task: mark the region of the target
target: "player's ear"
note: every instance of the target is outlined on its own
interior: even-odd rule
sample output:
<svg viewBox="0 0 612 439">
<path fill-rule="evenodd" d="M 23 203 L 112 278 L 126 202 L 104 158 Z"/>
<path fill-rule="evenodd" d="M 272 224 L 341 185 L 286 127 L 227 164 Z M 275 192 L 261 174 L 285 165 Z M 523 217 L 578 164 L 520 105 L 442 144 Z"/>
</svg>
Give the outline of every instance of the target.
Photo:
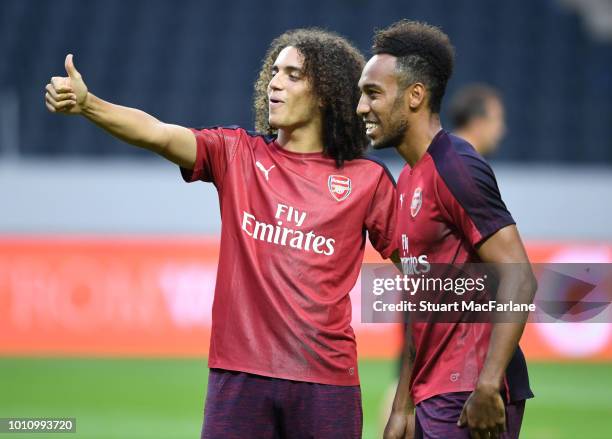
<svg viewBox="0 0 612 439">
<path fill-rule="evenodd" d="M 405 98 L 407 99 L 408 105 L 411 110 L 416 110 L 425 102 L 426 96 L 426 90 L 425 85 L 419 82 L 416 82 L 407 87 L 405 91 Z"/>
</svg>

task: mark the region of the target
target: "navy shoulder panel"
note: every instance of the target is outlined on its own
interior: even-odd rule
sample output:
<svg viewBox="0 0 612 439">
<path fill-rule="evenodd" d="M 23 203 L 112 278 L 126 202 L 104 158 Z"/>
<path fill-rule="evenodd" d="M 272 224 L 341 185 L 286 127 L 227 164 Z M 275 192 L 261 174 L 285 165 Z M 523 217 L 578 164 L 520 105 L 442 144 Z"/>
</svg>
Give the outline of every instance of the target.
<svg viewBox="0 0 612 439">
<path fill-rule="evenodd" d="M 470 217 L 484 239 L 504 227 L 515 222 L 503 202 L 493 171 L 489 165 L 468 142 L 458 137 L 443 131 L 434 140 L 428 151 L 433 159 L 437 171 L 454 197 Z"/>
</svg>

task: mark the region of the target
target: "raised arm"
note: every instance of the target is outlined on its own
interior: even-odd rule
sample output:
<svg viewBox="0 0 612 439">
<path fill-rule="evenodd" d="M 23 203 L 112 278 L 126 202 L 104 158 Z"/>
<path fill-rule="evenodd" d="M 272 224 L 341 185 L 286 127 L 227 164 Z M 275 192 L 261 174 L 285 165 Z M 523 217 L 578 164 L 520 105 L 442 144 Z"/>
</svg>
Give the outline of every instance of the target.
<svg viewBox="0 0 612 439">
<path fill-rule="evenodd" d="M 52 77 L 50 83 L 46 87 L 45 99 L 47 108 L 50 112 L 73 115 L 82 115 L 117 138 L 133 145 L 144 148 L 157 153 L 184 168 L 192 170 L 196 159 L 196 141 L 194 135 L 189 129 L 176 125 L 163 123 L 154 117 L 140 110 L 113 104 L 103 100 L 90 93 L 81 75 L 74 66 L 73 57 L 70 53 L 65 60 L 65 67 L 68 77 Z"/>
</svg>

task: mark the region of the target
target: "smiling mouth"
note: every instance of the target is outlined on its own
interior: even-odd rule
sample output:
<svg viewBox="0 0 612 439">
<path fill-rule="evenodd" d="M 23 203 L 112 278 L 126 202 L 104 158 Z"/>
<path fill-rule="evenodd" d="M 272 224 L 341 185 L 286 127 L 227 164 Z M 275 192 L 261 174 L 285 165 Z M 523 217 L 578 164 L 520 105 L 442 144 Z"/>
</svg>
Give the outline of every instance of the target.
<svg viewBox="0 0 612 439">
<path fill-rule="evenodd" d="M 371 135 L 374 131 L 375 129 L 379 127 L 379 124 L 375 122 L 369 121 L 365 121 L 366 135 Z"/>
</svg>

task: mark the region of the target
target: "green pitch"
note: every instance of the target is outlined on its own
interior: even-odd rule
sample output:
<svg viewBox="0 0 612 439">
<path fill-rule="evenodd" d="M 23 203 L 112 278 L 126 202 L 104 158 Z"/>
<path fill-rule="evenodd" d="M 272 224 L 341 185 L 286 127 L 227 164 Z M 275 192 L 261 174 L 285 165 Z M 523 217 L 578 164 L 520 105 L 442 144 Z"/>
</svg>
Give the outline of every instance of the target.
<svg viewBox="0 0 612 439">
<path fill-rule="evenodd" d="M 20 434 L 14 437 L 87 439 L 138 438 L 199 438 L 206 384 L 207 372 L 205 360 L 47 359 L 0 358 L 0 417 L 77 417 L 77 434 Z M 532 386 L 537 397 L 528 403 L 522 437 L 529 439 L 612 439 L 612 364 L 530 364 Z M 391 361 L 362 361 L 360 367 L 364 408 L 364 439 L 379 437 L 380 406 L 387 388 L 394 378 L 395 366 Z M 9 436 L 0 432 L 0 438 Z"/>
</svg>

